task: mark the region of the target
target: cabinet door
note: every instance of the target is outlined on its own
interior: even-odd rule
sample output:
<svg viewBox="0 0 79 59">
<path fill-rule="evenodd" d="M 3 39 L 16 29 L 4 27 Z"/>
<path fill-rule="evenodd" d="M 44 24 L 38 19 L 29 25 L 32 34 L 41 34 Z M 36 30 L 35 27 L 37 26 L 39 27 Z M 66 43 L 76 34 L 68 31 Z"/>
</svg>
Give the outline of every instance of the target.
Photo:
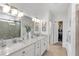
<svg viewBox="0 0 79 59">
<path fill-rule="evenodd" d="M 41 56 L 44 52 L 44 40 L 41 40 Z"/>
<path fill-rule="evenodd" d="M 34 44 L 33 44 L 30 49 L 30 56 L 34 56 Z"/>
<path fill-rule="evenodd" d="M 40 41 L 39 41 L 35 43 L 35 56 L 40 56 L 41 55 L 40 50 Z"/>
<path fill-rule="evenodd" d="M 16 53 L 11 54 L 8 56 L 21 56 L 21 54 L 20 54 L 16 52 Z"/>
<path fill-rule="evenodd" d="M 29 48 L 26 55 L 29 56 L 34 56 L 34 44 L 31 45 L 27 48 Z M 26 50 L 27 50 L 27 49 L 26 48 Z"/>
<path fill-rule="evenodd" d="M 42 38 L 41 43 L 41 56 L 45 51 L 46 49 L 47 51 L 48 45 L 48 41 L 44 39 L 44 41 Z"/>
<path fill-rule="evenodd" d="M 9 55 L 12 56 L 24 56 L 26 54 L 25 50 L 19 50 L 21 51 L 17 51 Z"/>
<path fill-rule="evenodd" d="M 10 55 L 11 56 L 34 56 L 34 45 L 30 45 L 30 46 L 24 48 L 20 50 L 19 50 L 16 52 Z"/>
<path fill-rule="evenodd" d="M 48 46 L 48 41 L 46 39 L 44 43 L 45 50 L 47 50 Z"/>
</svg>

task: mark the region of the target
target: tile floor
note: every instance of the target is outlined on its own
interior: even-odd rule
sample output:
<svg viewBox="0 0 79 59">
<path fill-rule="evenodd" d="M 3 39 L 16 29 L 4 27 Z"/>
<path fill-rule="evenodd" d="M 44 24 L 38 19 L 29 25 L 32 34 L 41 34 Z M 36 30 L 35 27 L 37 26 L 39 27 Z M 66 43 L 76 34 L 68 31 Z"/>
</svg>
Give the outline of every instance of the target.
<svg viewBox="0 0 79 59">
<path fill-rule="evenodd" d="M 49 46 L 48 50 L 44 53 L 44 56 L 67 56 L 67 53 L 65 48 L 63 48 L 61 42 L 59 42 L 52 45 L 49 45 Z"/>
</svg>

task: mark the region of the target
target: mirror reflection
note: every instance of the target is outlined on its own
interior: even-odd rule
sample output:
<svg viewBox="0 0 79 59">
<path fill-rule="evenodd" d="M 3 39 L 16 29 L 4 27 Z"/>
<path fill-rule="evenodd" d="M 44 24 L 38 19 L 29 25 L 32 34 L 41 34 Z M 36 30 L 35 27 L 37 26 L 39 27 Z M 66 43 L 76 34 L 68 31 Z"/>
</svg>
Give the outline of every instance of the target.
<svg viewBox="0 0 79 59">
<path fill-rule="evenodd" d="M 0 19 L 0 39 L 9 39 L 13 38 L 20 37 L 21 28 L 21 24 L 20 21 L 10 21 L 2 19 Z"/>
</svg>

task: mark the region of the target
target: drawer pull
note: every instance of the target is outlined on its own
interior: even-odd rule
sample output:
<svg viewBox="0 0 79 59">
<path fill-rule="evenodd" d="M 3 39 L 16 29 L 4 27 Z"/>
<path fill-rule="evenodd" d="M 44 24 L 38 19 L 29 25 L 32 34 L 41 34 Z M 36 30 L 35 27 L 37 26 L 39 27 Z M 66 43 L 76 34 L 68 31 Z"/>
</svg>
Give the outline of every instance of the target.
<svg viewBox="0 0 79 59">
<path fill-rule="evenodd" d="M 25 52 L 26 51 L 21 52 L 24 54 Z"/>
<path fill-rule="evenodd" d="M 44 45 L 46 45 L 45 42 Z"/>
<path fill-rule="evenodd" d="M 37 48 L 39 48 L 38 46 Z"/>
</svg>

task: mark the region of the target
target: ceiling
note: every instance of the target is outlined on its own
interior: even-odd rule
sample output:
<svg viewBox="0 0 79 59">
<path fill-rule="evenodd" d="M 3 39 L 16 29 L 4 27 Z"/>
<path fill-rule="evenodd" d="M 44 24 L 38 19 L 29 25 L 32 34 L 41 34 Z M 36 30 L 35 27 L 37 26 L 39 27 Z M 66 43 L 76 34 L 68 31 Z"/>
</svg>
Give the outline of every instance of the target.
<svg viewBox="0 0 79 59">
<path fill-rule="evenodd" d="M 62 13 L 62 15 L 67 13 L 68 7 L 69 7 L 69 3 L 10 3 L 11 6 L 14 6 L 20 10 L 21 10 L 28 15 L 33 17 L 37 17 L 41 19 L 42 19 L 46 16 L 47 17 L 50 11 L 54 14 L 57 15 L 61 15 Z"/>
</svg>

